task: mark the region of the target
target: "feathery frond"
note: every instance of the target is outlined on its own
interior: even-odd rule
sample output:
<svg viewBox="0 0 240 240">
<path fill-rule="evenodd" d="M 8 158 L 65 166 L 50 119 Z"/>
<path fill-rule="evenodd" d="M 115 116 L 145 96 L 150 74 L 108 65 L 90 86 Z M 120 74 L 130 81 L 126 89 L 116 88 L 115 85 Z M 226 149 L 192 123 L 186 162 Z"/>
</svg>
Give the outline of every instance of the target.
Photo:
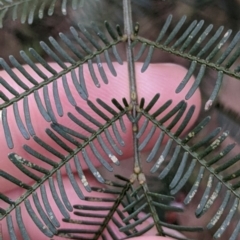
<svg viewBox="0 0 240 240">
<path fill-rule="evenodd" d="M 187 100 L 191 98 L 206 75 L 207 69 L 212 69 L 217 72 L 216 82 L 211 95 L 205 105 L 205 110 L 209 110 L 218 95 L 225 74 L 240 80 L 240 66 L 238 61 L 240 54 L 240 31 L 231 38 L 232 30 L 225 31 L 221 25 L 215 32 L 212 23 L 204 28 L 204 20 L 194 21 L 188 26 L 184 27 L 186 16 L 182 17 L 169 33 L 173 15 L 167 18 L 155 41 L 141 37 L 141 27 L 137 22 L 134 26 L 132 22 L 131 0 L 123 0 L 124 30 L 118 25 L 114 28 L 108 20 L 104 22 L 104 27 L 92 22 L 89 28 L 79 22 L 78 28 L 71 26 L 69 34 L 59 33 L 60 42 L 53 37 L 49 37 L 49 42 L 40 41 L 40 46 L 52 63 L 47 62 L 34 48 L 20 52 L 24 66 L 11 54 L 8 62 L 1 57 L 0 64 L 8 77 L 0 77 L 0 107 L 4 138 L 9 151 L 7 158 L 12 163 L 12 167 L 22 173 L 31 183 L 14 176 L 10 171 L 0 169 L 1 179 L 15 186 L 19 194 L 17 199 L 11 199 L 11 193 L 0 191 L 0 220 L 5 222 L 9 238 L 16 239 L 20 236 L 24 239 L 30 239 L 27 227 L 30 221 L 43 236 L 48 238 L 59 237 L 66 239 L 124 239 L 142 235 L 155 227 L 158 235 L 180 238 L 169 233 L 168 228 L 182 232 L 199 232 L 205 228 L 214 229 L 214 238 L 220 238 L 231 223 L 236 226 L 229 239 L 238 239 L 240 228 L 240 221 L 234 222 L 232 220 L 239 207 L 240 170 L 234 167 L 239 165 L 240 154 L 232 156 L 235 143 L 225 145 L 229 132 L 216 127 L 212 132 L 202 135 L 211 118 L 208 115 L 182 137 L 195 111 L 195 105 L 187 107 Z M 160 103 L 161 93 L 156 93 L 148 103 L 145 96 L 138 95 L 138 81 L 135 74 L 135 61 L 143 60 L 141 71 L 142 75 L 147 70 L 157 49 L 190 60 L 190 66 L 185 76 L 175 90 L 176 94 L 181 92 L 194 74 L 197 77 L 183 100 L 174 105 L 170 95 L 168 102 Z M 201 195 L 195 210 L 195 217 L 200 218 L 210 210 L 216 202 L 220 202 L 216 207 L 206 226 L 188 226 L 168 223 L 156 213 L 160 211 L 178 213 L 184 212 L 184 208 L 172 204 L 175 195 L 187 186 L 191 185 L 184 200 L 185 205 L 190 205 L 197 195 Z M 0 27 L 4 26 L 3 19 L 9 11 L 13 20 L 21 17 L 21 22 L 31 24 L 36 13 L 41 20 L 47 8 L 48 15 L 52 15 L 57 1 L 5 1 L 0 3 Z M 114 181 L 103 175 L 96 166 L 101 165 L 110 173 L 122 163 L 118 159 L 132 146 L 134 159 L 131 176 L 115 175 Z M 157 182 L 168 185 L 168 193 L 152 192 L 147 176 L 157 174 Z M 114 77 L 120 87 L 127 84 L 129 92 L 119 98 L 115 97 L 117 92 L 108 92 L 108 87 Z M 67 14 L 67 4 L 71 2 L 73 10 L 83 6 L 84 0 L 61 0 L 61 9 L 63 14 Z M 145 160 L 151 167 L 149 172 L 142 168 L 141 153 L 150 146 L 150 141 L 154 143 Z M 117 77 L 121 74 L 115 65 L 128 68 L 130 78 L 120 82 Z M 31 121 L 32 112 L 41 117 L 44 123 L 40 134 L 36 122 Z M 27 156 L 21 156 L 15 149 L 19 143 Z M 119 47 L 126 49 L 126 56 L 123 60 Z M 73 203 L 71 197 L 74 193 L 80 204 Z M 109 95 L 109 103 L 97 96 Z M 90 179 L 94 179 L 96 186 L 89 184 Z M 69 228 L 62 228 L 60 223 L 66 223 Z M 90 76 L 91 82 L 86 81 L 86 73 Z M 36 109 L 30 108 L 30 104 L 35 103 Z M 96 192 L 101 193 L 101 197 L 95 197 Z M 67 124 L 63 124 L 62 119 L 67 119 Z M 131 139 L 131 144 L 123 139 Z M 50 199 L 54 201 L 54 206 L 50 204 Z M 83 171 L 85 166 L 89 171 Z M 20 136 L 17 140 L 15 134 Z"/>
<path fill-rule="evenodd" d="M 47 16 L 52 16 L 54 13 L 56 6 L 60 4 L 61 6 L 61 11 L 63 15 L 67 15 L 67 9 L 69 2 L 71 2 L 71 6 L 73 10 L 75 10 L 79 7 L 83 7 L 84 1 L 85 0 L 70 0 L 72 1 L 64 0 L 60 1 L 58 0 L 54 0 L 50 1 L 44 0 L 38 1 L 40 0 L 4 0 L 0 2 L 0 28 L 2 28 L 4 24 L 4 18 L 7 14 L 11 14 L 11 17 L 13 21 L 19 19 L 19 17 L 22 24 L 23 24 L 27 22 L 28 24 L 32 24 L 36 15 L 37 15 L 39 19 L 42 19 L 46 13 L 47 10 Z"/>
</svg>

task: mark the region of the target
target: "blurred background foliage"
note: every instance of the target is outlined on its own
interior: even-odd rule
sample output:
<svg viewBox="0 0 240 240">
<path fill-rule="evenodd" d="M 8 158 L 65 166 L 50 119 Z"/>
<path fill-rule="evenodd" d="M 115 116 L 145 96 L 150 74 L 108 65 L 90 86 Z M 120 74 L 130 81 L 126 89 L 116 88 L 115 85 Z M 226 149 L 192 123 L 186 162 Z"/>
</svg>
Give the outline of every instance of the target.
<svg viewBox="0 0 240 240">
<path fill-rule="evenodd" d="M 19 16 L 17 20 L 12 21 L 12 11 L 10 7 L 3 19 L 3 27 L 0 31 L 0 56 L 6 60 L 10 54 L 18 57 L 19 50 L 26 50 L 30 47 L 34 47 L 41 52 L 39 45 L 39 41 L 47 41 L 48 37 L 51 36 L 57 39 L 59 38 L 58 33 L 61 32 L 68 34 L 70 26 L 75 26 L 79 22 L 87 25 L 92 21 L 97 21 L 100 25 L 105 19 L 112 23 L 123 25 L 122 8 L 122 1 L 116 0 L 96 0 L 84 1 L 76 11 L 71 8 L 71 1 L 67 0 L 67 16 L 61 12 L 61 1 L 56 1 L 53 16 L 48 16 L 46 8 L 42 19 L 38 18 L 37 13 L 31 24 L 26 23 L 22 24 Z M 173 14 L 172 28 L 176 24 L 183 15 L 187 16 L 186 26 L 194 20 L 204 20 L 206 25 L 213 24 L 215 29 L 224 24 L 225 29 L 231 28 L 235 32 L 239 30 L 240 20 L 240 16 L 239 12 L 240 8 L 240 0 L 234 0 L 229 1 L 225 0 L 138 0 L 132 0 L 133 16 L 133 20 L 140 22 L 140 34 L 145 37 L 154 40 L 159 31 L 169 14 Z M 167 61 L 163 57 L 159 57 L 156 61 Z M 39 0 L 32 0 L 28 3 L 35 2 L 39 2 Z M 21 12 L 21 5 L 17 11 Z M 50 6 L 52 1 L 48 1 Z M 1 8 L 1 1 L 0 2 L 0 10 Z"/>
</svg>

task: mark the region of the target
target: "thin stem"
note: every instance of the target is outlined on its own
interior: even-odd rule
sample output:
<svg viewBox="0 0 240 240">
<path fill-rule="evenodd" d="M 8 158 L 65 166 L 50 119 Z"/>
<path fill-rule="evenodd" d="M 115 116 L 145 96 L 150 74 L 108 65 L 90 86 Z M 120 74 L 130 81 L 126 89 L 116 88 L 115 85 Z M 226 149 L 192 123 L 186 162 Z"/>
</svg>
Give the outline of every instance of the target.
<svg viewBox="0 0 240 240">
<path fill-rule="evenodd" d="M 155 226 L 157 229 L 159 236 L 165 236 L 165 235 L 161 226 L 159 218 L 155 207 L 152 203 L 152 197 L 147 194 L 148 193 L 150 192 L 148 188 L 148 186 L 145 181 L 142 185 L 144 192 L 144 194 L 148 203 L 148 207 L 149 206 L 152 217 L 155 224 Z"/>
<path fill-rule="evenodd" d="M 123 0 L 123 4 L 124 26 L 124 31 L 127 38 L 126 44 L 126 48 L 127 60 L 129 77 L 130 95 L 130 103 L 132 107 L 132 112 L 133 119 L 136 119 L 137 111 L 136 112 L 137 102 L 137 88 L 136 84 L 135 67 L 132 47 L 131 47 L 133 32 L 132 21 L 131 0 Z M 138 129 L 138 123 L 133 121 L 132 126 L 133 136 L 134 158 L 134 172 L 137 174 L 141 172 L 141 167 L 139 153 L 138 149 L 139 143 L 137 137 L 136 137 Z"/>
</svg>

